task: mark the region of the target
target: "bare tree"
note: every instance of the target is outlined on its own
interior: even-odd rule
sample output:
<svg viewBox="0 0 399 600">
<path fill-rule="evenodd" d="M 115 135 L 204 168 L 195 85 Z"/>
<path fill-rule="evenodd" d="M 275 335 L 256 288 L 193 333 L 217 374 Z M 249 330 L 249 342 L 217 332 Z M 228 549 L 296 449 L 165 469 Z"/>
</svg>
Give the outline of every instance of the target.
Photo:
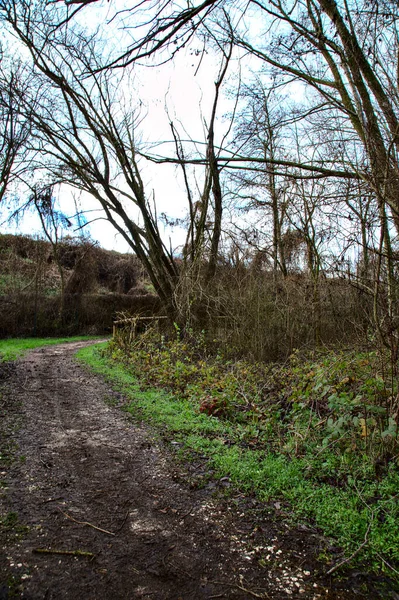
<svg viewBox="0 0 399 600">
<path fill-rule="evenodd" d="M 59 317 L 61 324 L 63 323 L 65 306 L 65 295 L 66 285 L 65 274 L 60 255 L 59 246 L 60 238 L 63 229 L 72 226 L 72 222 L 60 211 L 56 209 L 53 187 L 49 186 L 43 189 L 35 187 L 31 196 L 30 201 L 34 206 L 39 216 L 43 231 L 53 250 L 53 256 L 59 273 L 61 286 L 60 299 Z"/>
<path fill-rule="evenodd" d="M 214 277 L 221 237 L 223 208 L 221 174 L 226 171 L 239 174 L 236 184 L 264 192 L 264 205 L 270 215 L 274 271 L 288 272 L 284 234 L 288 205 L 296 199 L 297 219 L 290 213 L 307 245 L 307 265 L 318 286 L 320 267 L 318 210 L 340 187 L 363 190 L 354 203 L 351 194 L 351 218 L 360 219 L 365 265 L 368 261 L 367 222 L 371 199 L 373 215 L 377 207 L 380 238 L 376 251 L 380 266 L 375 273 L 375 297 L 380 297 L 380 283 L 385 277 L 391 328 L 395 322 L 395 258 L 392 223 L 399 232 L 399 96 L 397 84 L 399 38 L 397 5 L 387 0 L 354 0 L 350 3 L 333 0 L 251 0 L 246 5 L 210 0 L 183 8 L 168 0 L 165 4 L 149 3 L 145 12 L 139 2 L 119 10 L 117 2 L 111 4 L 111 22 L 130 31 L 106 52 L 101 48 L 101 13 L 89 37 L 83 34 L 79 15 L 90 14 L 93 2 L 87 0 L 50 3 L 0 0 L 0 13 L 31 54 L 41 105 L 31 120 L 34 128 L 31 149 L 42 157 L 35 165 L 51 175 L 51 182 L 68 182 L 95 197 L 112 223 L 143 262 L 162 301 L 173 319 L 179 312 L 175 292 L 180 282 L 181 266 L 160 236 L 156 207 L 143 183 L 142 168 L 144 159 L 181 165 L 187 192 L 189 220 L 185 259 L 187 265 L 208 254 L 207 281 Z M 173 125 L 172 131 L 177 156 L 150 156 L 138 141 L 141 116 L 137 111 L 123 108 L 125 84 L 134 61 L 157 54 L 160 62 L 169 59 L 200 30 L 218 44 L 224 58 L 203 153 L 189 154 Z M 220 90 L 232 51 L 231 39 L 236 46 L 257 59 L 262 71 L 258 97 L 253 96 L 251 121 L 247 123 L 246 143 L 218 148 L 215 141 L 215 117 Z M 294 120 L 298 125 L 298 146 L 294 152 L 280 151 L 277 124 L 269 105 L 269 86 L 285 85 L 288 96 L 300 95 Z M 204 183 L 197 197 L 190 189 L 187 174 L 190 165 L 204 166 Z M 209 15 L 222 8 L 224 17 L 216 28 Z M 356 161 L 345 146 L 353 143 L 358 150 Z M 350 207 L 343 194 L 339 207 Z M 28 94 L 24 100 L 25 116 L 28 110 Z M 263 23 L 267 35 L 258 34 Z M 315 184 L 328 178 L 328 186 Z M 258 28 L 249 27 L 255 17 Z"/>
<path fill-rule="evenodd" d="M 248 36 L 237 39 L 237 43 L 289 78 L 294 77 L 315 90 L 319 97 L 323 98 L 334 112 L 329 115 L 329 119 L 334 118 L 334 114 L 344 116 L 363 146 L 367 160 L 358 174 L 371 186 L 381 203 L 388 204 L 399 229 L 399 171 L 397 154 L 399 147 L 398 95 L 396 83 L 398 34 L 397 29 L 397 7 L 388 2 L 369 2 L 339 3 L 334 0 L 320 0 L 283 2 L 279 0 L 272 0 L 265 4 L 256 3 L 259 17 L 271 22 L 268 45 L 254 45 Z M 282 31 L 278 29 L 280 23 L 285 23 Z"/>
<path fill-rule="evenodd" d="M 140 104 L 134 97 L 133 75 L 128 68 L 118 71 L 101 69 L 101 45 L 93 38 L 88 38 L 79 30 L 68 28 L 55 34 L 51 26 L 32 27 L 27 7 L 22 10 L 15 6 L 6 13 L 8 24 L 30 53 L 36 89 L 34 93 L 40 97 L 40 106 L 30 115 L 32 126 L 30 148 L 36 155 L 35 167 L 37 172 L 42 171 L 49 184 L 66 183 L 90 194 L 98 201 L 108 219 L 142 261 L 169 316 L 174 319 L 180 317 L 175 295 L 180 269 L 171 249 L 167 247 L 160 233 L 156 204 L 145 186 L 142 175 L 142 166 L 145 154 L 140 144 L 139 133 L 142 117 L 140 110 L 132 108 L 132 103 Z M 218 164 L 216 160 L 214 136 L 216 112 L 220 87 L 226 72 L 231 54 L 231 46 L 226 55 L 215 89 L 215 99 L 210 120 L 204 160 L 206 166 L 204 190 L 195 228 L 195 246 L 200 256 L 205 240 L 204 232 L 212 220 L 207 279 L 213 278 L 221 233 L 222 199 Z M 23 97 L 24 115 L 28 114 L 30 97 L 29 92 Z"/>
<path fill-rule="evenodd" d="M 332 0 L 271 0 L 263 4 L 254 0 L 243 7 L 238 2 L 230 4 L 209 0 L 183 9 L 168 1 L 154 14 L 152 4 L 144 17 L 140 15 L 140 4 L 132 5 L 122 13 L 115 4 L 114 16 L 122 27 L 135 23 L 135 37 L 126 44 L 116 48 L 113 57 L 107 64 L 122 66 L 166 48 L 174 48 L 164 59 L 170 56 L 189 40 L 202 25 L 208 23 L 210 15 L 222 5 L 229 16 L 226 36 L 231 37 L 231 23 L 235 23 L 235 43 L 290 79 L 296 79 L 311 87 L 336 114 L 344 115 L 366 151 L 367 161 L 359 175 L 366 180 L 383 202 L 388 203 L 398 225 L 398 194 L 399 180 L 397 154 L 399 142 L 398 135 L 398 109 L 399 101 L 397 88 L 398 6 L 389 0 L 355 0 L 349 3 Z M 92 10 L 86 1 L 71 4 L 67 2 L 64 8 L 64 18 L 72 17 L 76 10 Z M 251 29 L 251 18 L 267 27 L 268 36 L 256 36 Z M 327 174 L 337 169 L 336 161 L 324 161 L 318 165 Z M 244 26 L 238 25 L 244 17 Z"/>
<path fill-rule="evenodd" d="M 278 160 L 287 158 L 289 152 L 285 140 L 287 125 L 291 120 L 286 99 L 272 86 L 266 89 L 258 76 L 254 83 L 245 86 L 242 93 L 245 103 L 237 118 L 234 146 L 240 154 L 245 153 L 250 156 L 263 160 L 264 168 L 262 173 L 259 166 L 253 171 L 244 169 L 240 172 L 231 174 L 232 185 L 238 195 L 242 197 L 244 211 L 251 210 L 258 211 L 264 224 L 269 219 L 270 227 L 263 225 L 264 233 L 271 229 L 271 243 L 262 249 L 271 256 L 275 277 L 279 272 L 285 277 L 288 273 L 283 240 L 290 194 L 289 190 L 292 185 L 288 170 L 285 174 L 283 169 L 278 167 Z M 258 245 L 261 236 L 256 236 Z"/>
<path fill-rule="evenodd" d="M 10 58 L 0 51 L 0 204 L 13 183 L 20 181 L 29 169 L 29 161 L 30 157 L 27 148 L 27 143 L 30 135 L 31 125 L 29 112 L 22 108 L 23 102 L 22 96 L 25 92 L 28 84 L 26 73 L 16 60 L 12 66 Z M 35 102 L 32 96 L 30 101 Z"/>
</svg>

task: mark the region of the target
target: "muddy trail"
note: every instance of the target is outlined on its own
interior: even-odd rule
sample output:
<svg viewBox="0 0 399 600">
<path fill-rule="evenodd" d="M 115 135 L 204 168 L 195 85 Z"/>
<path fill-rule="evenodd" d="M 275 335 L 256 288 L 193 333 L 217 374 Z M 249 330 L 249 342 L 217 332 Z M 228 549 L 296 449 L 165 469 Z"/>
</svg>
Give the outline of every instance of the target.
<svg viewBox="0 0 399 600">
<path fill-rule="evenodd" d="M 74 354 L 84 343 L 73 343 L 34 350 L 23 359 L 3 369 L 0 393 L 2 463 L 0 497 L 0 513 L 3 517 L 0 529 L 0 598 L 102 600 L 146 598 L 159 600 L 285 598 L 331 598 L 335 599 L 397 597 L 393 592 L 388 595 L 376 592 L 379 582 L 353 570 L 343 578 L 325 577 L 326 566 L 316 560 L 328 543 L 315 531 L 306 527 L 289 527 L 282 518 L 271 518 L 266 506 L 239 494 L 222 494 L 228 481 L 213 481 L 199 489 L 189 471 L 199 467 L 177 465 L 169 451 L 148 427 L 130 418 L 114 404 L 119 398 L 104 381 L 90 373 L 75 361 Z"/>
</svg>

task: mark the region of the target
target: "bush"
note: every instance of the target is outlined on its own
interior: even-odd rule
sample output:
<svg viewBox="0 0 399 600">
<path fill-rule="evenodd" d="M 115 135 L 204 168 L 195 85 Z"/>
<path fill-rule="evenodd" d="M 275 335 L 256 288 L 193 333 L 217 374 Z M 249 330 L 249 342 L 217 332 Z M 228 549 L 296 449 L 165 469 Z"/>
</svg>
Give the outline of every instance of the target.
<svg viewBox="0 0 399 600">
<path fill-rule="evenodd" d="M 6 295 L 0 295 L 0 337 L 72 335 L 81 334 L 109 334 L 112 330 L 113 320 L 118 312 L 125 311 L 136 313 L 151 314 L 159 308 L 159 300 L 154 296 L 133 296 L 118 294 L 91 294 L 83 295 L 77 294 L 65 296 L 65 310 L 61 321 L 60 316 L 60 295 L 51 296 L 22 293 L 15 293 Z"/>
<path fill-rule="evenodd" d="M 138 338 L 129 349 L 119 346 L 116 339 L 111 345 L 112 354 L 122 359 L 145 386 L 158 386 L 169 389 L 183 398 L 189 399 L 199 412 L 251 426 L 252 443 L 276 449 L 283 454 L 303 457 L 312 456 L 313 468 L 321 468 L 324 477 L 346 477 L 357 469 L 374 474 L 388 469 L 399 452 L 396 419 L 397 411 L 398 383 L 387 370 L 386 357 L 375 352 L 329 351 L 306 353 L 294 352 L 284 364 L 266 364 L 228 358 L 221 352 L 210 352 L 204 336 L 167 339 L 149 331 L 143 336 Z"/>
</svg>

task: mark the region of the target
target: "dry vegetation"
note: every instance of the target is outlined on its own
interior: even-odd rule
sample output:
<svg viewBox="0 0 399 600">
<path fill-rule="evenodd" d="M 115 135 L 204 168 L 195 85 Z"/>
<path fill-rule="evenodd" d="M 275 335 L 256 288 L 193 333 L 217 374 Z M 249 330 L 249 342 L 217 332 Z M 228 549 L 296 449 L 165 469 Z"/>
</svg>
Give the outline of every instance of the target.
<svg viewBox="0 0 399 600">
<path fill-rule="evenodd" d="M 139 261 L 131 255 L 103 250 L 87 239 L 80 240 L 65 238 L 58 246 L 59 264 L 55 261 L 52 246 L 46 241 L 26 236 L 0 235 L 0 337 L 87 333 L 94 334 L 110 332 L 113 320 L 116 313 L 123 310 L 150 314 L 157 309 L 157 300 L 152 292 Z M 65 282 L 64 297 L 62 301 L 60 268 Z"/>
</svg>

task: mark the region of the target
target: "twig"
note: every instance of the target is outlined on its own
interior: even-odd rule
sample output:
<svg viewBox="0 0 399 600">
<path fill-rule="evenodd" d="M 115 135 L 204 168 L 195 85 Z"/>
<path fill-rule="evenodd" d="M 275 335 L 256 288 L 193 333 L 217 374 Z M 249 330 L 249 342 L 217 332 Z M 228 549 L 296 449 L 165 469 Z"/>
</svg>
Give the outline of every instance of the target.
<svg viewBox="0 0 399 600">
<path fill-rule="evenodd" d="M 391 565 L 386 561 L 380 553 L 376 552 L 377 556 L 383 561 L 386 566 L 394 572 L 394 573 L 399 574 L 399 571 L 397 570 Z"/>
<path fill-rule="evenodd" d="M 44 504 L 57 501 L 62 500 L 63 500 L 63 497 L 57 497 L 55 498 L 50 498 L 41 502 L 41 504 Z"/>
<path fill-rule="evenodd" d="M 73 551 L 66 550 L 50 549 L 42 548 L 32 549 L 32 553 L 39 554 L 50 554 L 63 555 L 74 556 L 94 558 L 95 555 L 91 552 L 84 551 L 80 550 L 71 550 Z"/>
<path fill-rule="evenodd" d="M 268 594 L 266 592 L 262 593 L 262 595 L 256 593 L 240 585 L 236 584 L 233 586 L 256 598 L 262 599 L 269 598 Z"/>
<path fill-rule="evenodd" d="M 41 387 L 33 388 L 28 388 L 22 385 L 20 385 L 20 387 L 23 391 L 31 393 L 35 393 L 46 389 L 47 388 Z"/>
<path fill-rule="evenodd" d="M 264 599 L 269 598 L 269 596 L 265 590 L 262 594 L 263 595 L 257 594 L 257 593 L 242 586 L 236 583 L 232 583 L 215 581 L 210 581 L 209 579 L 208 583 L 216 585 L 220 585 L 230 587 L 237 588 L 254 597 L 257 598 L 264 600 Z"/>
<path fill-rule="evenodd" d="M 121 531 L 125 524 L 129 516 L 130 512 L 130 510 L 128 510 L 120 526 L 116 529 L 115 533 L 119 533 Z M 115 535 L 114 533 L 113 535 Z"/>
<path fill-rule="evenodd" d="M 355 550 L 351 556 L 343 560 L 327 571 L 326 575 L 330 575 L 343 566 L 343 565 L 348 563 L 352 561 L 354 557 L 358 555 L 361 551 L 367 544 L 369 540 L 368 541 L 368 536 L 371 526 L 372 521 L 370 521 L 366 532 L 364 540 L 360 546 Z"/>
<path fill-rule="evenodd" d="M 41 463 L 42 463 L 44 467 L 48 469 L 49 468 L 51 468 L 51 463 L 44 460 L 43 459 L 40 453 L 39 455 L 39 459 Z"/>
<path fill-rule="evenodd" d="M 196 504 L 194 504 L 190 509 L 190 510 L 181 516 L 179 516 L 180 521 L 181 520 L 183 520 L 187 517 L 190 516 L 191 512 L 193 512 L 196 508 Z"/>
<path fill-rule="evenodd" d="M 98 527 L 86 521 L 79 521 L 75 519 L 71 516 L 59 509 L 62 514 L 69 519 L 74 522 L 80 525 L 85 525 L 90 527 L 98 531 L 99 531 L 108 535 L 115 536 L 115 533 L 106 530 Z"/>
<path fill-rule="evenodd" d="M 145 476 L 145 477 L 138 481 L 133 482 L 137 485 L 140 485 L 150 478 L 152 474 L 153 473 L 149 473 L 149 474 Z"/>
</svg>

